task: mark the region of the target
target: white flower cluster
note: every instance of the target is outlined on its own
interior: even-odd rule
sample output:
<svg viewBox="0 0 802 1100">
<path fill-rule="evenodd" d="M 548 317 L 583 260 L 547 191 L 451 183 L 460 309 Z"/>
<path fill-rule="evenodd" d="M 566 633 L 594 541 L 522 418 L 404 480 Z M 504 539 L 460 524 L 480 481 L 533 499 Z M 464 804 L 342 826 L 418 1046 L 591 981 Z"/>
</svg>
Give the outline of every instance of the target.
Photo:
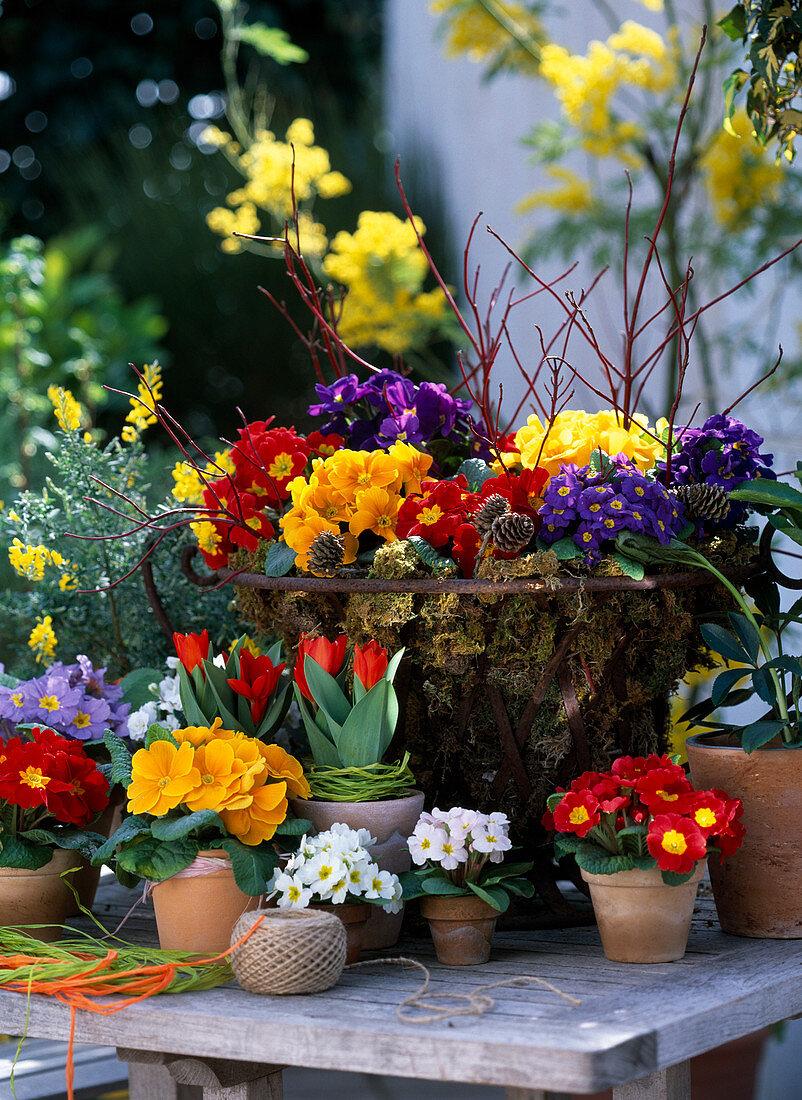
<svg viewBox="0 0 802 1100">
<path fill-rule="evenodd" d="M 128 722 L 129 737 L 135 741 L 144 741 L 149 727 L 156 723 L 171 731 L 180 728 L 185 724 L 181 708 L 179 676 L 175 674 L 165 676 L 161 681 L 150 684 L 148 690 L 155 697 L 129 715 Z M 169 669 L 174 671 L 181 662 L 176 655 L 165 659 Z"/>
<path fill-rule="evenodd" d="M 413 833 L 408 840 L 408 847 L 415 865 L 423 865 L 428 861 L 441 867 L 447 871 L 453 871 L 461 864 L 467 863 L 475 853 L 480 853 L 492 863 L 500 863 L 511 846 L 508 834 L 509 822 L 506 815 L 498 812 L 486 815 L 476 811 L 456 807 L 446 812 L 435 808 L 431 814 L 423 812 L 420 817 Z"/>
<path fill-rule="evenodd" d="M 354 830 L 342 823 L 335 823 L 329 830 L 310 837 L 303 837 L 298 850 L 283 868 L 277 868 L 268 886 L 268 897 L 276 897 L 279 907 L 306 908 L 310 903 L 327 902 L 339 904 L 352 900 L 370 900 L 382 905 L 386 912 L 397 913 L 402 909 L 402 888 L 397 875 L 379 869 L 365 847 L 377 842 L 366 829 Z"/>
</svg>

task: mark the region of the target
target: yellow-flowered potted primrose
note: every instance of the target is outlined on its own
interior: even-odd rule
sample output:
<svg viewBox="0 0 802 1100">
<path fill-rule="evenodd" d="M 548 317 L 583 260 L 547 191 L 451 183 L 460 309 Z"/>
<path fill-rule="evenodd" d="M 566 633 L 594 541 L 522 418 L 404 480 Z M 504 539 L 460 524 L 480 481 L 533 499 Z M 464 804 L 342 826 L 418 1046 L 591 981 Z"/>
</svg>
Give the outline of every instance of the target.
<svg viewBox="0 0 802 1100">
<path fill-rule="evenodd" d="M 129 886 L 142 878 L 156 884 L 181 876 L 197 877 L 209 872 L 208 861 L 215 858 L 211 871 L 219 870 L 221 856 L 240 892 L 252 898 L 262 894 L 279 860 L 273 837 L 289 834 L 301 835 L 310 825 L 288 813 L 288 793 L 304 800 L 310 793 L 301 763 L 278 745 L 269 745 L 236 729 L 225 729 L 218 717 L 211 725 L 189 726 L 172 731 L 153 724 L 146 735 L 145 745 L 131 755 L 128 747 L 107 734 L 106 742 L 112 757 L 112 777 L 126 787 L 128 814 L 117 831 L 97 853 L 94 863 L 110 863 L 120 881 Z"/>
</svg>

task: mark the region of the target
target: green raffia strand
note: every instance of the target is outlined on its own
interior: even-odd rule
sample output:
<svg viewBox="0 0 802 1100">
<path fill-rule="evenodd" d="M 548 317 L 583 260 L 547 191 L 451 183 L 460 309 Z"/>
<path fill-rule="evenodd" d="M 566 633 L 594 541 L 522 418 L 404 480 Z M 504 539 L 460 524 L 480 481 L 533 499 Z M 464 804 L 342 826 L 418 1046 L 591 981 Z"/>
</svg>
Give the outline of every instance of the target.
<svg viewBox="0 0 802 1100">
<path fill-rule="evenodd" d="M 409 752 L 396 764 L 375 764 L 361 767 L 336 768 L 316 765 L 306 772 L 312 795 L 324 801 L 349 802 L 376 801 L 387 798 L 399 797 L 414 784 L 414 777 L 409 767 Z"/>
</svg>

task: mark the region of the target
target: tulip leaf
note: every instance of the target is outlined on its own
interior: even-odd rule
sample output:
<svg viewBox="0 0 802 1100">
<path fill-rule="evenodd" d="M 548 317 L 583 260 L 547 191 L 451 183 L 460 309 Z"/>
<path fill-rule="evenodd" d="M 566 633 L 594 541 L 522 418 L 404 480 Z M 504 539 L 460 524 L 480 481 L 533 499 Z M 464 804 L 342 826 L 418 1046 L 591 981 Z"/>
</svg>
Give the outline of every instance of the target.
<svg viewBox="0 0 802 1100">
<path fill-rule="evenodd" d="M 263 738 L 279 727 L 284 719 L 291 703 L 290 685 L 288 681 L 277 693 L 272 702 L 268 707 L 255 733 L 256 737 Z"/>
<path fill-rule="evenodd" d="M 384 677 L 388 682 L 393 683 L 395 677 L 399 666 L 405 652 L 405 647 L 403 647 L 390 658 Z"/>
<path fill-rule="evenodd" d="M 466 884 L 472 892 L 487 904 L 499 912 L 505 912 L 509 906 L 509 896 L 504 889 L 498 886 L 490 886 L 486 888 L 474 882 L 467 882 Z"/>
<path fill-rule="evenodd" d="M 189 725 L 209 725 L 207 719 L 196 697 L 194 682 L 183 666 L 179 665 L 177 669 L 179 680 L 179 691 L 182 709 Z"/>
<path fill-rule="evenodd" d="M 245 845 L 234 837 L 225 837 L 209 843 L 209 848 L 221 848 L 228 854 L 231 861 L 235 882 L 242 891 L 250 896 L 257 896 L 266 892 L 268 882 L 278 864 L 278 855 L 272 846 L 257 846 Z"/>
<path fill-rule="evenodd" d="M 176 818 L 162 817 L 154 821 L 151 827 L 151 834 L 158 839 L 166 841 L 171 841 L 184 838 L 197 829 L 201 829 L 212 824 L 224 831 L 221 821 L 216 811 L 209 809 L 203 809 L 186 815 L 182 815 Z"/>
<path fill-rule="evenodd" d="M 131 782 L 132 772 L 132 756 L 126 744 L 114 733 L 107 731 L 104 735 L 103 741 L 111 759 L 111 770 L 110 779 L 113 784 L 118 783 L 126 787 Z"/>
<path fill-rule="evenodd" d="M 395 701 L 395 694 L 390 684 L 383 678 L 369 690 L 362 701 L 353 708 L 343 724 L 340 732 L 333 736 L 344 767 L 361 767 L 381 762 L 381 758 L 393 735 L 387 733 L 388 719 L 388 705 L 391 693 Z"/>
<path fill-rule="evenodd" d="M 339 768 L 343 766 L 335 745 L 330 737 L 320 729 L 308 708 L 308 704 L 297 685 L 293 684 L 294 691 L 309 742 L 311 752 L 315 762 L 319 766 Z"/>
<path fill-rule="evenodd" d="M 281 577 L 286 575 L 292 568 L 295 562 L 296 552 L 282 540 L 270 544 L 266 555 L 264 571 L 267 577 Z"/>
<path fill-rule="evenodd" d="M 308 654 L 304 658 L 304 673 L 310 693 L 319 707 L 323 710 L 327 717 L 339 726 L 344 724 L 352 709 L 350 702 L 335 679 Z"/>
</svg>

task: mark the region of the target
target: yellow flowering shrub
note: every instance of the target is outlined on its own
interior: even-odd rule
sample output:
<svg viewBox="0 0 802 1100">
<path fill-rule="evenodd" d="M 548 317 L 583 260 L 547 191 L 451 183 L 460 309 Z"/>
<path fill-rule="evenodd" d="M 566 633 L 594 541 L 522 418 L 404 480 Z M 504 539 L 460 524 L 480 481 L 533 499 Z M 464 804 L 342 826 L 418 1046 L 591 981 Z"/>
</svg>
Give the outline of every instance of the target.
<svg viewBox="0 0 802 1100">
<path fill-rule="evenodd" d="M 189 462 L 178 461 L 171 472 L 174 483 L 171 494 L 178 502 L 202 506 L 204 482 L 199 468 Z M 225 473 L 234 474 L 235 468 L 229 448 L 214 453 L 213 461 L 206 464 L 202 474 L 210 480 L 222 477 Z"/>
<path fill-rule="evenodd" d="M 336 235 L 322 265 L 325 274 L 348 289 L 339 326 L 339 333 L 347 344 L 358 347 L 373 344 L 393 354 L 400 354 L 440 326 L 446 318 L 448 309 L 444 294 L 440 289 L 425 292 L 421 289 L 428 270 L 427 260 L 420 250 L 413 226 L 391 213 L 364 211 L 359 215 L 357 230 L 353 233 L 342 231 Z M 426 228 L 419 218 L 415 223 L 422 236 Z"/>
<path fill-rule="evenodd" d="M 76 431 L 80 428 L 83 417 L 83 411 L 81 405 L 74 397 L 71 391 L 60 386 L 50 385 L 47 391 L 47 395 L 53 406 L 55 415 L 60 428 L 66 432 Z"/>
<path fill-rule="evenodd" d="M 558 165 L 550 165 L 545 168 L 546 175 L 558 185 L 556 187 L 540 189 L 532 193 L 516 205 L 516 213 L 525 213 L 537 207 L 544 207 L 574 213 L 591 209 L 594 203 L 593 190 L 589 181 L 582 178 L 572 170 Z"/>
<path fill-rule="evenodd" d="M 36 662 L 49 664 L 55 654 L 57 639 L 52 623 L 52 618 L 49 614 L 43 617 L 37 617 L 36 624 L 30 634 L 27 644 L 34 654 Z"/>
<path fill-rule="evenodd" d="M 51 565 L 58 567 L 69 567 L 70 562 L 58 552 L 47 547 L 42 544 L 32 545 L 25 544 L 18 538 L 14 538 L 9 549 L 9 560 L 17 575 L 23 578 L 34 582 L 43 580 L 46 566 Z"/>
<path fill-rule="evenodd" d="M 432 0 L 430 7 L 431 13 L 446 17 L 446 51 L 453 56 L 465 55 L 473 62 L 494 62 L 498 59 L 519 69 L 536 69 L 537 63 L 531 52 L 517 44 L 520 38 L 534 46 L 543 38 L 542 24 L 525 4 L 514 0 L 497 0 L 493 5 L 496 17 L 483 5 L 464 0 Z"/>
<path fill-rule="evenodd" d="M 530 416 L 526 425 L 516 433 L 515 442 L 521 453 L 520 462 L 526 468 L 544 467 L 550 475 L 558 474 L 562 464 L 586 465 L 597 448 L 611 456 L 622 453 L 628 456 L 641 471 L 650 469 L 664 452 L 664 446 L 650 435 L 645 434 L 644 428 L 658 435 L 657 429 L 650 429 L 647 416 L 636 415 L 628 428 L 624 428 L 617 413 L 611 409 L 589 414 L 581 410 L 559 412 L 550 431 L 546 434 L 547 425 L 543 424 L 537 415 Z"/>
<path fill-rule="evenodd" d="M 723 129 L 718 132 L 701 159 L 703 180 L 716 218 L 720 224 L 732 229 L 750 216 L 763 205 L 778 199 L 786 171 L 756 139 L 751 122 L 744 109 L 733 113 L 730 124 L 734 134 Z"/>
<path fill-rule="evenodd" d="M 157 422 L 157 416 L 150 411 L 156 402 L 161 400 L 163 393 L 163 384 L 161 370 L 158 362 L 143 367 L 143 378 L 138 384 L 136 396 L 130 398 L 130 409 L 126 416 L 124 425 L 121 432 L 121 439 L 125 442 L 135 442 L 147 427 Z"/>
</svg>

